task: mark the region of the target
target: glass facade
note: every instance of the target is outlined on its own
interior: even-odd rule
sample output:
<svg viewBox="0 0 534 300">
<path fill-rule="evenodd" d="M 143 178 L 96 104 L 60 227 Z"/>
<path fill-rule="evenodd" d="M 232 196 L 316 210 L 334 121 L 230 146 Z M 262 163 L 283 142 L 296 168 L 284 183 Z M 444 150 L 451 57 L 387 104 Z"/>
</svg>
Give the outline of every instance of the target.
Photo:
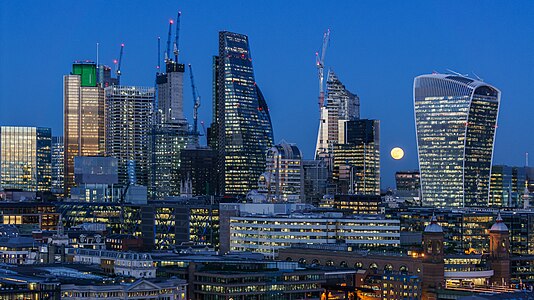
<svg viewBox="0 0 534 300">
<path fill-rule="evenodd" d="M 327 92 L 325 107 L 321 109 L 321 119 L 318 136 L 315 159 L 323 159 L 331 171 L 332 166 L 333 152 L 334 144 L 338 143 L 343 130 L 341 121 L 346 120 L 355 120 L 360 118 L 360 100 L 358 96 L 350 92 L 343 84 L 332 70 L 329 70 L 327 82 L 326 86 Z"/>
<path fill-rule="evenodd" d="M 357 194 L 380 195 L 380 137 L 379 139 L 380 124 L 378 120 L 357 120 L 343 122 L 343 130 L 344 136 L 340 139 L 340 143 L 334 145 L 333 181 L 338 185 L 338 193 L 347 194 Z"/>
<path fill-rule="evenodd" d="M 106 109 L 106 155 L 118 158 L 119 178 L 119 183 L 125 185 L 128 183 L 148 186 L 149 161 L 149 137 L 152 127 L 152 114 L 154 110 L 154 88 L 127 86 L 113 86 L 105 89 Z"/>
<path fill-rule="evenodd" d="M 414 82 L 414 103 L 423 206 L 443 207 L 488 206 L 490 171 L 500 95 L 498 90 L 482 82 L 459 76 L 437 74 L 417 76 Z"/>
<path fill-rule="evenodd" d="M 217 122 L 218 138 L 217 144 L 218 155 L 219 183 L 221 194 L 245 194 L 249 191 L 257 188 L 258 178 L 265 169 L 265 156 L 267 149 L 273 145 L 273 134 L 269 112 L 264 98 L 255 81 L 252 65 L 252 60 L 247 36 L 224 31 L 219 33 L 219 58 L 215 60 L 219 65 L 214 70 L 216 85 L 216 113 L 215 118 Z"/>
<path fill-rule="evenodd" d="M 267 163 L 265 173 L 260 176 L 260 191 L 267 192 L 267 200 L 296 202 L 300 202 L 302 189 L 302 155 L 298 147 L 294 144 L 289 144 L 283 140 L 281 143 L 271 148 L 267 152 Z"/>
<path fill-rule="evenodd" d="M 53 193 L 59 196 L 63 196 L 64 186 L 64 140 L 62 136 L 52 137 L 51 158 L 51 189 Z"/>
<path fill-rule="evenodd" d="M 499 207 L 511 207 L 520 208 L 524 206 L 522 197 L 528 184 L 527 173 L 528 167 L 514 167 L 502 165 L 498 165 L 496 166 L 492 166 L 492 170 L 490 184 L 490 193 L 489 200 L 490 206 Z"/>
<path fill-rule="evenodd" d="M 104 116 L 105 110 L 104 89 L 98 86 L 96 80 L 96 74 L 94 80 L 83 80 L 83 74 L 93 74 L 92 71 L 88 73 L 88 69 L 94 68 L 96 73 L 96 64 L 92 63 L 75 63 L 73 66 L 73 74 L 64 76 L 64 161 L 65 196 L 68 196 L 70 189 L 74 183 L 74 156 L 91 156 L 104 155 L 105 151 L 105 121 Z M 77 70 L 85 70 L 82 75 L 76 75 Z M 83 64 L 83 68 L 78 65 Z"/>
<path fill-rule="evenodd" d="M 21 189 L 25 191 L 50 191 L 51 187 L 51 128 L 0 126 L 0 188 L 5 189 Z"/>
</svg>

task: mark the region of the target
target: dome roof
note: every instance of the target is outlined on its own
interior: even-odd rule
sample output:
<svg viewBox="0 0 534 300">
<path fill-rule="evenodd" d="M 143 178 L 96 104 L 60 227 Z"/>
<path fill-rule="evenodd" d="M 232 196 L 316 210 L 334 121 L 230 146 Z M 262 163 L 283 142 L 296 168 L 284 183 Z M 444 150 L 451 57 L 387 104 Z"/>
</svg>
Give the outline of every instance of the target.
<svg viewBox="0 0 534 300">
<path fill-rule="evenodd" d="M 509 231 L 508 228 L 505 223 L 504 223 L 499 211 L 499 213 L 495 221 L 497 223 L 494 223 L 490 229 L 490 231 L 507 232 Z"/>
<path fill-rule="evenodd" d="M 425 227 L 424 232 L 442 233 L 443 231 L 442 227 L 437 223 L 437 219 L 434 213 L 431 219 L 430 224 Z"/>
</svg>

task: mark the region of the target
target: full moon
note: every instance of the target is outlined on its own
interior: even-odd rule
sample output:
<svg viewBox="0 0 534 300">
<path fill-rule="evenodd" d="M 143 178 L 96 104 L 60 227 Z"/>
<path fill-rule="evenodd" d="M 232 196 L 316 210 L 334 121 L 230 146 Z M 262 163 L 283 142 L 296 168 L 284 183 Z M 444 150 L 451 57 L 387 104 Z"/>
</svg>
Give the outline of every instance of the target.
<svg viewBox="0 0 534 300">
<path fill-rule="evenodd" d="M 404 151 L 400 147 L 396 147 L 391 150 L 391 157 L 396 160 L 398 160 L 402 159 L 404 155 Z"/>
</svg>

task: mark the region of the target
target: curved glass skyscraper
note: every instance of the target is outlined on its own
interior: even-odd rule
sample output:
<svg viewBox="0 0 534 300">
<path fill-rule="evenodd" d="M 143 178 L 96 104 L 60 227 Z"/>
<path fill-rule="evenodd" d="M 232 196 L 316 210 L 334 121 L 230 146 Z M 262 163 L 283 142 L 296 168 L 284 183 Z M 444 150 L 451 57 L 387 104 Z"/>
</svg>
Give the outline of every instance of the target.
<svg viewBox="0 0 534 300">
<path fill-rule="evenodd" d="M 422 200 L 423 206 L 444 207 L 461 207 L 488 206 L 489 185 L 494 141 L 500 97 L 500 91 L 494 87 L 483 82 L 456 75 L 432 74 L 415 77 L 414 83 L 414 106 L 421 184 Z"/>
<path fill-rule="evenodd" d="M 243 195 L 251 190 L 256 189 L 259 176 L 264 172 L 266 152 L 273 144 L 273 134 L 269 111 L 265 100 L 255 81 L 248 39 L 246 35 L 224 31 L 219 33 L 219 56 L 214 60 L 217 65 L 214 69 L 215 83 L 214 89 L 215 103 L 214 116 L 215 130 L 217 130 L 217 140 L 216 145 L 218 153 L 219 188 L 222 194 Z"/>
</svg>

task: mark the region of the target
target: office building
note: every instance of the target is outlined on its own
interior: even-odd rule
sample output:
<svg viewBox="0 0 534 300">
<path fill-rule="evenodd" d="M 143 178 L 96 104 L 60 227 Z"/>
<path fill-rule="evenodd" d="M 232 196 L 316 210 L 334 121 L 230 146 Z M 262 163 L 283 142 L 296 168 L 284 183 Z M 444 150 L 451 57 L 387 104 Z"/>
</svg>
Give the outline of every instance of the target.
<svg viewBox="0 0 534 300">
<path fill-rule="evenodd" d="M 305 203 L 314 204 L 318 204 L 323 197 L 326 193 L 328 181 L 328 170 L 326 164 L 323 160 L 303 160 L 302 162 L 303 170 L 302 168 L 303 176 L 303 186 L 300 188 L 303 194 L 301 198 Z"/>
<path fill-rule="evenodd" d="M 401 191 L 416 191 L 420 190 L 420 176 L 419 171 L 400 171 L 395 173 L 396 186 L 396 190 Z"/>
<path fill-rule="evenodd" d="M 146 87 L 124 86 L 112 86 L 105 89 L 106 109 L 106 155 L 114 157 L 118 159 L 119 175 L 119 183 L 123 185 L 134 184 L 148 186 L 149 161 L 149 135 L 152 129 L 152 113 L 154 109 L 154 89 Z"/>
<path fill-rule="evenodd" d="M 494 141 L 497 124 L 497 117 L 500 99 L 500 91 L 486 83 L 458 75 L 433 74 L 417 76 L 414 81 L 414 97 L 415 119 L 417 137 L 421 183 L 422 200 L 423 206 L 444 207 L 488 206 L 488 202 L 490 175 Z"/>
<path fill-rule="evenodd" d="M 64 94 L 64 161 L 65 196 L 69 195 L 70 189 L 74 183 L 74 157 L 79 156 L 93 156 L 105 154 L 105 121 L 104 117 L 105 111 L 104 89 L 99 86 L 96 77 L 96 64 L 88 61 L 80 62 L 78 61 L 73 64 L 72 74 L 63 76 L 64 82 L 63 88 Z"/>
<path fill-rule="evenodd" d="M 250 251 L 259 252 L 269 257 L 275 258 L 278 254 L 278 250 L 298 244 L 335 244 L 342 240 L 347 244 L 355 248 L 400 247 L 400 225 L 399 220 L 391 220 L 374 217 L 345 217 L 340 213 L 310 214 L 299 214 L 295 213 L 287 215 L 255 215 L 234 217 L 230 217 L 230 251 Z"/>
<path fill-rule="evenodd" d="M 373 120 L 361 119 L 363 120 L 345 121 L 344 120 L 340 136 L 339 143 L 334 144 L 334 151 L 333 180 L 337 185 L 337 193 L 342 194 L 357 194 L 380 195 L 380 140 L 379 136 L 380 124 L 378 120 Z"/>
<path fill-rule="evenodd" d="M 169 59 L 165 63 L 165 73 L 159 73 L 156 75 L 157 93 L 157 102 L 158 120 L 156 120 L 156 124 L 164 124 L 171 125 L 175 127 L 187 128 L 187 121 L 184 115 L 183 106 L 183 87 L 184 65 Z"/>
<path fill-rule="evenodd" d="M 495 207 L 507 207 L 520 208 L 524 207 L 523 197 L 526 189 L 528 192 L 528 180 L 527 176 L 529 167 L 517 167 L 502 165 L 494 165 L 492 168 L 490 184 L 489 205 Z"/>
<path fill-rule="evenodd" d="M 62 136 L 58 136 L 56 137 L 52 137 L 51 156 L 51 190 L 55 195 L 62 196 L 64 191 L 64 140 Z"/>
<path fill-rule="evenodd" d="M 216 90 L 215 97 L 214 122 L 216 123 L 219 179 L 219 190 L 221 194 L 236 195 L 243 195 L 257 188 L 258 179 L 265 169 L 265 153 L 273 144 L 273 134 L 269 111 L 265 100 L 255 80 L 248 38 L 246 35 L 224 31 L 219 33 L 219 56 L 214 61 L 217 65 L 214 70 Z"/>
<path fill-rule="evenodd" d="M 316 150 L 315 159 L 321 159 L 325 161 L 330 171 L 333 166 L 333 152 L 334 144 L 339 143 L 339 135 L 343 125 L 339 121 L 356 120 L 360 118 L 360 101 L 359 97 L 348 90 L 333 71 L 329 69 L 326 87 L 327 91 L 327 96 L 324 108 L 321 108 L 321 117 Z"/>
<path fill-rule="evenodd" d="M 266 168 L 264 173 L 260 176 L 259 191 L 266 194 L 269 201 L 297 202 L 301 202 L 301 193 L 303 180 L 302 175 L 302 155 L 298 147 L 294 144 L 290 144 L 282 140 L 281 143 L 270 148 L 267 152 Z"/>
<path fill-rule="evenodd" d="M 180 156 L 181 163 L 180 170 L 180 174 L 181 182 L 190 181 L 192 190 L 192 196 L 209 195 L 217 195 L 217 180 L 216 165 L 217 161 L 216 155 L 216 151 L 209 148 L 194 148 L 190 149 L 186 148 L 181 151 Z"/>
<path fill-rule="evenodd" d="M 0 189 L 21 189 L 24 191 L 50 191 L 51 187 L 51 128 L 30 127 L 0 126 Z"/>
<path fill-rule="evenodd" d="M 75 166 L 74 170 L 75 178 L 75 186 L 71 188 L 71 193 L 70 198 L 75 201 L 88 202 L 112 202 L 119 201 L 121 190 L 112 187 L 119 182 L 118 167 L 118 159 L 114 157 L 108 157 L 96 156 L 92 157 L 86 156 L 81 157 L 75 157 Z"/>
</svg>

